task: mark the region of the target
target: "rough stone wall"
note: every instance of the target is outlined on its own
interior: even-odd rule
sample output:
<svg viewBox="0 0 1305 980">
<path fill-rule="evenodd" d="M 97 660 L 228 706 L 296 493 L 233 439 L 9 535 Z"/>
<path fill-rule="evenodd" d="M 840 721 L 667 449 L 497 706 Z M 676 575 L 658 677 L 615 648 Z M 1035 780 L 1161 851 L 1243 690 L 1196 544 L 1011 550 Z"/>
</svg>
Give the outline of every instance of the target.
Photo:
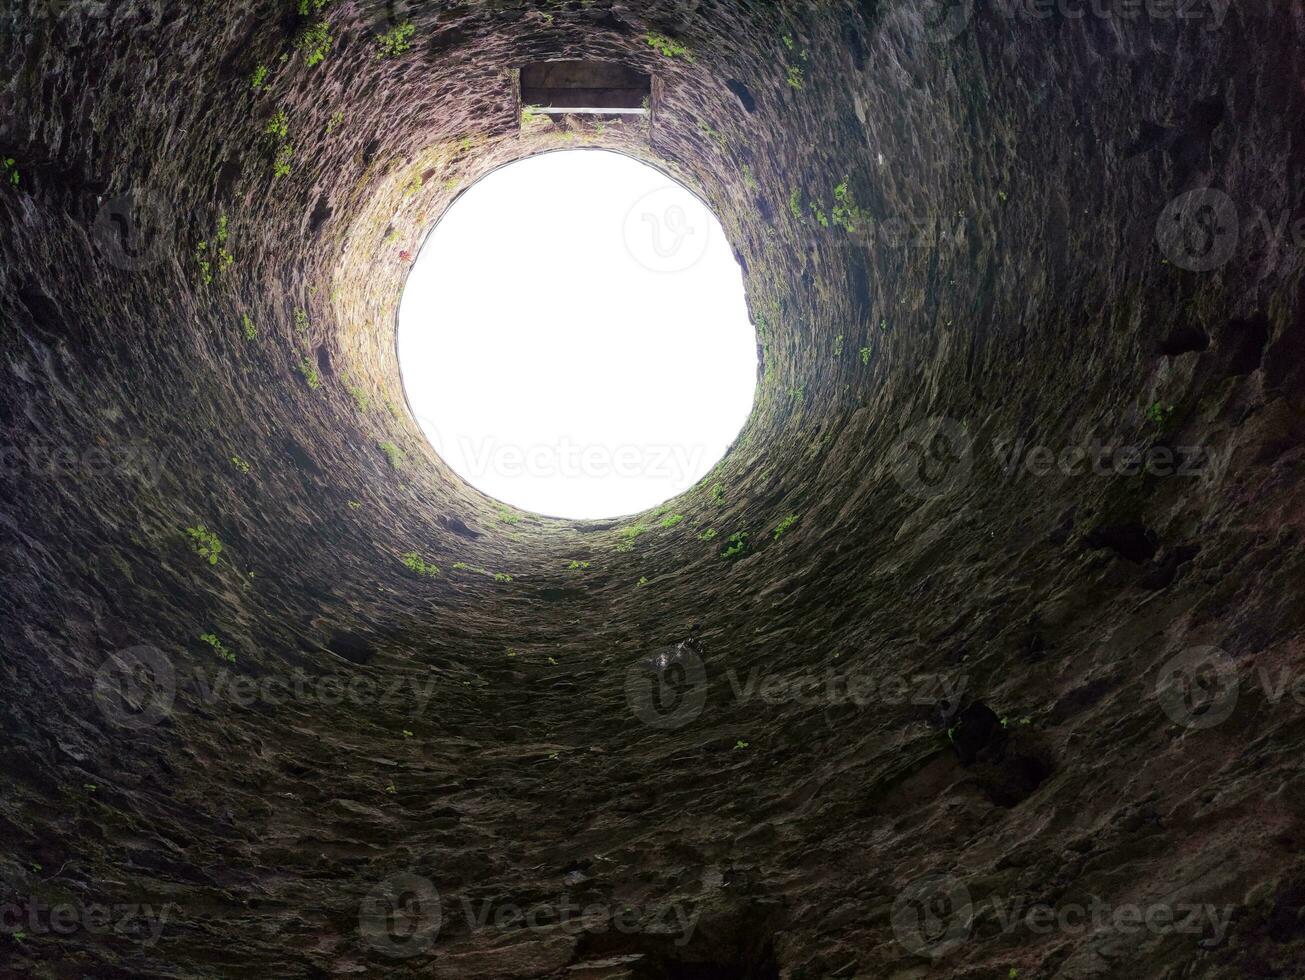
<svg viewBox="0 0 1305 980">
<path fill-rule="evenodd" d="M 1252 681 L 1301 670 L 1301 263 L 1301 10 L 1289 4 L 1208 5 L 1195 20 L 977 2 L 960 21 L 912 3 L 333 3 L 304 16 L 290 3 L 21 3 L 1 13 L 0 151 L 21 179 L 0 189 L 4 442 L 0 865 L 6 907 L 144 905 L 171 910 L 155 942 L 143 925 L 0 937 L 0 968 L 13 976 L 879 977 L 1292 976 L 1300 956 L 1303 706 Z M 755 411 L 736 446 L 702 485 L 668 506 L 686 521 L 567 522 L 501 510 L 446 471 L 406 412 L 393 353 L 393 316 L 410 256 L 461 186 L 521 155 L 581 145 L 621 149 L 661 166 L 711 202 L 741 258 L 766 365 Z M 508 70 L 539 58 L 620 59 L 657 76 L 654 125 L 543 122 L 519 131 Z M 1202 903 L 1232 910 L 1227 932 L 1008 927 L 1000 913 L 1015 899 L 1056 906 Z M 1205 449 L 1201 476 L 1034 475 L 997 451 L 1012 439 L 1061 451 L 1092 443 Z M 1155 681 L 1175 655 L 1218 646 L 1245 681 L 1226 721 L 1204 728 L 1163 711 Z M 1226 262 L 1199 272 L 1156 241 L 1169 201 L 1203 186 L 1228 194 L 1240 233 Z M 737 696 L 753 676 L 933 677 L 964 688 L 949 704 L 937 684 L 857 705 Z M 429 880 L 443 900 L 439 933 L 383 943 L 366 926 L 367 896 L 405 873 Z M 674 728 L 648 724 L 631 672 L 672 644 L 694 708 Z M 177 684 L 163 716 L 121 725 L 122 664 L 144 656 Z M 630 908 L 638 929 L 576 930 L 554 920 L 561 896 L 614 914 Z M 553 908 L 539 927 L 468 923 L 463 909 Z M 308 694 L 242 698 L 236 685 L 303 677 Z M 411 17 L 413 50 L 381 60 L 375 36 Z M 334 39 L 318 65 L 295 40 L 321 16 Z M 222 541 L 216 565 L 200 556 L 186 529 L 202 526 Z M 942 931 L 911 929 L 909 898 L 934 908 Z M 831 220 L 840 186 L 856 209 L 853 232 Z M 750 549 L 737 561 L 721 558 L 724 538 L 746 530 Z M 697 916 L 691 940 L 676 942 L 674 911 Z M 410 551 L 441 568 L 433 578 L 404 567 Z M 649 31 L 686 46 L 689 55 L 658 53 Z M 938 893 L 911 891 L 930 873 L 946 876 Z"/>
</svg>

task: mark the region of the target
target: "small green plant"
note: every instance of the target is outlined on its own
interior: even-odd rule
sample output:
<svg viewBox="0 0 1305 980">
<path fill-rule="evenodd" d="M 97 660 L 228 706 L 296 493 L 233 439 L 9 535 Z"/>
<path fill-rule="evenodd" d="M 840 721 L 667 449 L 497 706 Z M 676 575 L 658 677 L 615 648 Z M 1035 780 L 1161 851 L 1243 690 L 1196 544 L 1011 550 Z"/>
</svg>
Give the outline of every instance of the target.
<svg viewBox="0 0 1305 980">
<path fill-rule="evenodd" d="M 750 745 L 750 743 L 741 739 L 737 740 L 734 746 L 734 750 L 740 750 L 747 749 Z"/>
<path fill-rule="evenodd" d="M 345 117 L 343 110 L 336 110 L 328 120 L 325 131 L 326 135 L 331 135 L 335 129 L 339 127 L 344 123 Z"/>
<path fill-rule="evenodd" d="M 836 358 L 841 356 L 843 352 L 844 342 L 844 335 L 841 334 L 836 337 L 834 347 L 833 356 Z"/>
<path fill-rule="evenodd" d="M 828 217 L 824 211 L 814 200 L 810 205 L 810 209 L 821 227 L 828 228 L 830 223 Z"/>
<path fill-rule="evenodd" d="M 294 152 L 293 145 L 288 141 L 289 127 L 289 120 L 285 110 L 280 109 L 270 118 L 264 129 L 264 134 L 268 139 L 273 151 L 273 178 L 288 176 L 291 171 L 291 162 Z"/>
<path fill-rule="evenodd" d="M 362 506 L 361 502 L 354 500 L 347 501 L 347 506 L 352 510 L 360 510 Z"/>
<path fill-rule="evenodd" d="M 648 580 L 645 576 L 641 576 L 637 583 L 637 587 L 641 587 L 648 584 Z"/>
<path fill-rule="evenodd" d="M 790 193 L 788 201 L 788 208 L 794 220 L 800 222 L 804 220 L 804 214 L 801 204 L 801 190 L 798 188 L 793 188 Z"/>
<path fill-rule="evenodd" d="M 713 539 L 717 536 L 718 532 L 716 529 L 712 528 L 705 531 L 698 536 L 699 540 L 705 541 L 709 541 Z"/>
<path fill-rule="evenodd" d="M 256 92 L 260 91 L 265 87 L 269 74 L 269 70 L 267 66 L 263 64 L 259 64 L 251 75 L 250 82 L 251 89 Z"/>
<path fill-rule="evenodd" d="M 832 209 L 832 219 L 834 224 L 851 234 L 858 231 L 865 215 L 855 201 L 849 189 L 846 178 L 834 188 L 834 205 Z"/>
<path fill-rule="evenodd" d="M 333 40 L 329 23 L 325 20 L 319 20 L 304 28 L 295 40 L 295 47 L 305 54 L 305 64 L 309 67 L 315 66 L 324 60 Z"/>
<path fill-rule="evenodd" d="M 288 139 L 289 123 L 288 116 L 284 110 L 280 109 L 271 117 L 263 132 L 278 142 Z"/>
<path fill-rule="evenodd" d="M 378 447 L 386 456 L 390 466 L 395 469 L 399 468 L 402 462 L 404 455 L 403 451 L 392 442 L 388 441 L 378 443 Z"/>
<path fill-rule="evenodd" d="M 411 42 L 416 30 L 414 25 L 409 21 L 394 27 L 377 38 L 378 50 L 376 54 L 376 59 L 386 59 L 396 57 L 407 52 L 411 49 Z"/>
<path fill-rule="evenodd" d="M 416 195 L 424 185 L 424 176 L 419 172 L 412 175 L 405 183 L 401 192 L 405 198 L 410 198 Z"/>
<path fill-rule="evenodd" d="M 664 528 L 672 528 L 684 520 L 684 515 L 680 514 L 673 514 L 664 518 L 661 522 L 661 526 Z"/>
<path fill-rule="evenodd" d="M 17 188 L 20 184 L 20 174 L 16 167 L 16 162 L 14 158 L 7 157 L 0 160 L 0 177 L 11 186 Z"/>
<path fill-rule="evenodd" d="M 731 560 L 736 559 L 745 552 L 748 546 L 747 544 L 748 532 L 736 532 L 728 537 L 726 548 L 722 550 L 721 557 L 727 560 Z"/>
<path fill-rule="evenodd" d="M 795 514 L 789 514 L 773 529 L 773 537 L 776 541 L 787 531 L 798 522 L 799 516 Z"/>
<path fill-rule="evenodd" d="M 408 739 L 413 738 L 414 734 L 411 730 L 403 729 L 402 734 L 403 738 Z"/>
<path fill-rule="evenodd" d="M 296 330 L 301 333 L 306 333 L 310 325 L 310 320 L 307 311 L 302 308 L 295 308 L 293 312 L 293 319 Z"/>
<path fill-rule="evenodd" d="M 97 788 L 96 784 L 86 783 L 88 784 L 82 784 L 82 788 L 88 793 L 92 794 L 96 792 Z"/>
<path fill-rule="evenodd" d="M 357 385 L 350 384 L 345 387 L 359 411 L 364 413 L 368 411 L 370 407 L 370 397 L 364 389 Z"/>
<path fill-rule="evenodd" d="M 863 365 L 868 365 L 871 357 L 871 349 L 869 346 L 860 348 L 859 353 L 861 362 Z"/>
<path fill-rule="evenodd" d="M 496 582 L 511 582 L 513 579 L 511 575 L 506 573 L 493 573 L 493 577 Z"/>
<path fill-rule="evenodd" d="M 229 221 L 226 213 L 222 212 L 219 217 L 218 226 L 215 237 L 217 245 L 218 267 L 220 271 L 226 271 L 234 262 L 234 256 L 225 248 L 229 235 Z"/>
<path fill-rule="evenodd" d="M 273 177 L 277 179 L 288 176 L 292 171 L 291 161 L 294 151 L 292 144 L 287 143 L 278 147 L 273 162 Z"/>
<path fill-rule="evenodd" d="M 236 656 L 221 643 L 217 635 L 210 633 L 200 634 L 199 639 L 212 647 L 219 658 L 232 663 L 236 663 Z"/>
<path fill-rule="evenodd" d="M 200 270 L 200 280 L 203 285 L 209 285 L 213 282 L 212 265 L 208 255 L 208 245 L 207 241 L 200 241 L 196 247 L 195 254 L 196 260 Z"/>
<path fill-rule="evenodd" d="M 203 525 L 186 528 L 186 533 L 190 538 L 197 554 L 211 565 L 217 565 L 223 546 L 217 535 L 211 532 Z"/>
<path fill-rule="evenodd" d="M 669 38 L 663 34 L 650 32 L 646 36 L 646 43 L 663 56 L 670 58 L 681 57 L 691 62 L 694 60 L 692 53 L 686 46 Z"/>
<path fill-rule="evenodd" d="M 542 107 L 534 105 L 523 105 L 521 111 L 521 125 L 525 127 L 529 126 L 536 122 L 547 118 L 547 114 L 543 112 Z"/>
<path fill-rule="evenodd" d="M 587 570 L 590 566 L 590 562 L 586 561 L 573 560 L 568 564 L 568 569 L 573 570 Z"/>
<path fill-rule="evenodd" d="M 1162 429 L 1166 427 L 1170 421 L 1175 410 L 1175 406 L 1171 404 L 1166 405 L 1158 401 L 1150 406 L 1146 411 L 1146 418 L 1158 429 Z"/>
<path fill-rule="evenodd" d="M 322 385 L 317 366 L 310 357 L 304 356 L 296 365 L 296 369 L 300 374 L 309 388 L 315 391 L 321 389 Z"/>
<path fill-rule="evenodd" d="M 400 560 L 409 570 L 422 577 L 436 577 L 439 573 L 439 568 L 432 563 L 426 562 L 421 555 L 415 552 L 410 552 L 402 555 Z"/>
<path fill-rule="evenodd" d="M 798 66 L 789 66 L 787 70 L 787 82 L 789 86 L 796 90 L 802 90 L 804 86 L 804 71 L 802 67 Z"/>
<path fill-rule="evenodd" d="M 231 455 L 231 461 L 234 467 L 243 475 L 248 475 L 251 469 L 250 464 L 238 455 Z"/>
<path fill-rule="evenodd" d="M 714 502 L 718 504 L 723 504 L 725 497 L 725 490 L 722 484 L 716 482 L 710 489 L 711 496 Z"/>
<path fill-rule="evenodd" d="M 744 164 L 741 169 L 744 186 L 748 189 L 755 192 L 759 189 L 759 184 L 749 164 Z"/>
<path fill-rule="evenodd" d="M 218 273 L 226 271 L 234 262 L 234 258 L 225 245 L 228 238 L 228 218 L 224 211 L 220 216 L 214 244 L 211 249 L 208 240 L 201 241 L 197 244 L 195 254 L 200 270 L 200 277 L 203 285 L 210 285 L 213 281 L 215 273 L 214 262 Z"/>
<path fill-rule="evenodd" d="M 505 507 L 500 506 L 497 510 L 497 517 L 500 522 L 511 525 L 517 524 L 521 519 L 519 515 L 509 510 Z"/>
<path fill-rule="evenodd" d="M 614 548 L 618 552 L 629 552 L 633 550 L 637 538 L 649 530 L 646 524 L 639 523 L 622 529 L 619 533 L 620 539 Z"/>
<path fill-rule="evenodd" d="M 723 152 L 727 149 L 728 145 L 727 137 L 703 121 L 698 121 L 698 129 L 709 139 L 717 145 L 719 149 Z"/>
<path fill-rule="evenodd" d="M 256 339 L 257 335 L 256 325 L 248 313 L 242 313 L 242 325 L 244 338 L 248 341 L 252 341 Z"/>
</svg>

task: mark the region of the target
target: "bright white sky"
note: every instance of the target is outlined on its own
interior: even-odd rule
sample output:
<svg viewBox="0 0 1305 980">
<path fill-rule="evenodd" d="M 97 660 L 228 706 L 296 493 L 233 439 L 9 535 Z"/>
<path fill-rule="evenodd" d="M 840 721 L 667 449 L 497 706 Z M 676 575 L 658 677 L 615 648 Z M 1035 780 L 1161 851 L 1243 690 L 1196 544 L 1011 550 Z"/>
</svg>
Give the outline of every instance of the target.
<svg viewBox="0 0 1305 980">
<path fill-rule="evenodd" d="M 738 433 L 751 410 L 756 380 L 756 339 L 744 302 L 741 272 L 717 219 L 690 192 L 652 168 L 612 151 L 576 150 L 546 153 L 500 168 L 470 187 L 444 215 L 415 262 L 401 302 L 398 335 L 400 365 L 410 405 L 440 456 L 473 487 L 524 510 L 568 518 L 612 517 L 647 509 L 690 487 L 709 471 Z"/>
</svg>

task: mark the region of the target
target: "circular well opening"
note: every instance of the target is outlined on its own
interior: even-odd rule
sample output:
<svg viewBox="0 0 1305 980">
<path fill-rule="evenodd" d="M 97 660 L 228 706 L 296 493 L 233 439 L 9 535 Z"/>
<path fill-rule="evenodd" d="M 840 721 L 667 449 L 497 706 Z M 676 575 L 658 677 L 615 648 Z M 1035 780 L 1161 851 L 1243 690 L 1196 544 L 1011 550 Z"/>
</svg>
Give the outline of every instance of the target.
<svg viewBox="0 0 1305 980">
<path fill-rule="evenodd" d="M 427 238 L 405 284 L 398 320 L 398 357 L 408 402 L 428 439 L 450 468 L 480 492 L 524 510 L 565 518 L 610 518 L 651 508 L 693 486 L 721 459 L 750 414 L 756 387 L 756 338 L 744 301 L 742 273 L 717 218 L 698 197 L 654 167 L 603 149 L 548 152 L 503 166 L 476 182 L 456 199 Z"/>
</svg>

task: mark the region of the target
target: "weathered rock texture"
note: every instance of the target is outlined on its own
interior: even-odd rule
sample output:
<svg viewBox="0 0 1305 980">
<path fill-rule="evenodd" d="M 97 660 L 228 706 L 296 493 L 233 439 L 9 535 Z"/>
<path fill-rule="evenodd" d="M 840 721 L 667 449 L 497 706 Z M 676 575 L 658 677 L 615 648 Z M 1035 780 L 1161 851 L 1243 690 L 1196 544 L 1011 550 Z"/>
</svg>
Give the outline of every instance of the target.
<svg viewBox="0 0 1305 980">
<path fill-rule="evenodd" d="M 1 14 L 0 149 L 21 179 L 0 189 L 4 437 L 0 868 L 10 930 L 0 941 L 4 977 L 1012 977 L 1299 977 L 1305 706 L 1274 686 L 1302 668 L 1302 242 L 1302 10 L 1286 2 L 1107 11 L 980 2 L 960 23 L 916 2 L 335 2 L 302 16 L 291 2 L 12 2 Z M 588 143 L 651 160 L 705 196 L 734 240 L 765 354 L 756 409 L 737 445 L 704 484 L 670 505 L 685 521 L 568 522 L 502 512 L 443 467 L 406 411 L 393 352 L 394 313 L 409 257 L 459 188 L 510 159 Z M 617 60 L 655 75 L 653 123 L 538 122 L 520 131 L 509 70 L 545 58 Z M 1069 447 L 1205 447 L 1200 476 L 1046 475 L 1004 466 L 993 442 Z M 1231 912 L 1228 931 L 1006 925 L 999 912 L 1018 899 L 1053 906 L 1206 903 Z M 1229 719 L 1208 728 L 1176 722 L 1154 694 L 1164 663 L 1205 644 L 1223 649 L 1244 681 Z M 1230 195 L 1241 232 L 1227 262 L 1197 273 L 1157 244 L 1157 222 L 1177 194 L 1205 186 Z M 762 675 L 940 676 L 965 690 L 949 704 L 936 687 L 856 704 L 743 699 L 730 682 Z M 626 688 L 631 667 L 678 643 L 678 665 L 706 664 L 706 703 L 679 728 L 645 724 Z M 155 724 L 126 727 L 112 718 L 116 652 L 155 647 L 177 679 L 175 703 Z M 406 873 L 438 888 L 444 918 L 394 951 L 365 928 L 368 893 Z M 926 892 L 944 928 L 915 943 L 893 904 L 930 872 L 962 884 L 975 913 L 968 924 Z M 157 942 L 138 924 L 47 930 L 39 908 L 62 904 L 169 908 Z M 928 418 L 964 454 L 944 473 L 888 465 Z M 221 672 L 258 682 L 303 673 L 308 694 L 243 700 L 211 689 Z M 378 59 L 376 36 L 411 17 L 412 50 Z M 334 38 L 319 65 L 295 40 L 320 17 Z M 583 932 L 557 922 L 561 898 L 597 907 Z M 375 696 L 334 699 L 322 679 L 382 684 Z M 552 909 L 531 928 L 493 918 L 508 906 Z M 224 547 L 210 565 L 185 530 L 202 524 Z M 676 943 L 674 910 L 700 917 L 689 941 Z M 749 532 L 741 560 L 721 559 L 724 538 Z M 433 578 L 404 567 L 410 551 L 441 568 Z M 595 929 L 628 907 L 635 929 Z M 660 54 L 649 31 L 689 49 Z M 622 528 L 650 525 L 625 551 Z"/>
</svg>

